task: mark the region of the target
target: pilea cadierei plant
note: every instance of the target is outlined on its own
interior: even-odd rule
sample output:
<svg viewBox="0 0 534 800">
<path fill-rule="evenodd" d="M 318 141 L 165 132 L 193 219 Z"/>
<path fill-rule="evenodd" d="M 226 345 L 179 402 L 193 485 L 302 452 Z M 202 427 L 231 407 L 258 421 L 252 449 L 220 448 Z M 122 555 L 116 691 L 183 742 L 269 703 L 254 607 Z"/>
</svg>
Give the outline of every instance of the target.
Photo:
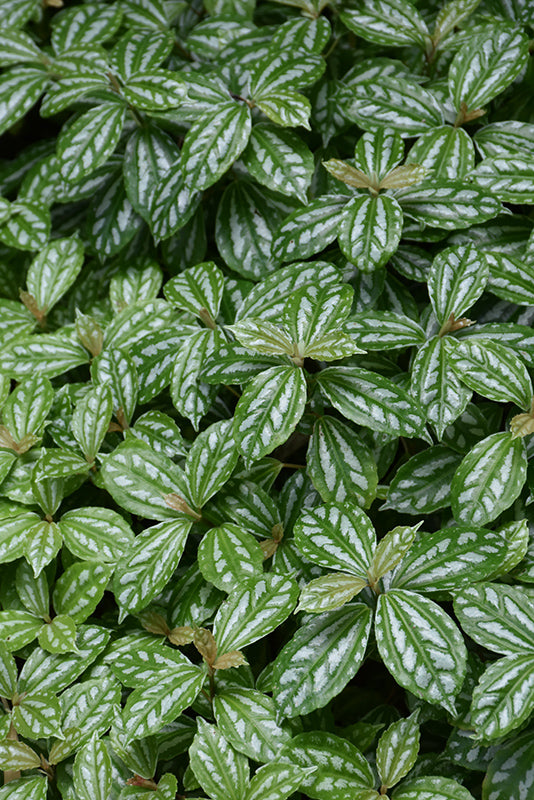
<svg viewBox="0 0 534 800">
<path fill-rule="evenodd" d="M 531 0 L 115 0 L 0 0 L 0 764 L 0 800 L 530 800 L 534 795 L 534 414 L 534 110 L 534 6 Z"/>
</svg>

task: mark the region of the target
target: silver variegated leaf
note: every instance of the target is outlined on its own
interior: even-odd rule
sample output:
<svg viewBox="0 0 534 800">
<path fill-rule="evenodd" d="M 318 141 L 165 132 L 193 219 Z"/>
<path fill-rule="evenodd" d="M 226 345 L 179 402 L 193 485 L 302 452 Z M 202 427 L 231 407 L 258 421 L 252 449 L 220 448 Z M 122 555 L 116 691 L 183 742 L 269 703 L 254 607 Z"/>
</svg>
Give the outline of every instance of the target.
<svg viewBox="0 0 534 800">
<path fill-rule="evenodd" d="M 307 396 L 305 379 L 301 369 L 290 366 L 272 367 L 254 377 L 248 382 L 235 410 L 234 419 L 234 434 L 240 451 L 249 465 L 285 442 L 291 434 L 300 420 L 304 411 Z"/>
<path fill-rule="evenodd" d="M 354 198 L 344 208 L 338 231 L 338 240 L 340 248 L 349 261 L 365 272 L 382 267 L 396 250 L 402 234 L 403 220 L 402 210 L 395 198 L 385 195 L 363 196 Z"/>
<path fill-rule="evenodd" d="M 449 70 L 449 88 L 456 110 L 462 112 L 462 106 L 468 111 L 481 108 L 510 85 L 526 64 L 528 57 L 528 40 L 518 29 L 497 27 L 492 31 L 488 31 L 481 35 L 472 39 L 456 53 Z"/>
<path fill-rule="evenodd" d="M 417 592 L 428 593 L 453 590 L 487 578 L 504 560 L 507 548 L 505 539 L 501 534 L 472 526 L 453 525 L 432 534 L 421 534 L 392 576 L 391 586 L 395 588 L 406 588 Z"/>
<path fill-rule="evenodd" d="M 472 390 L 463 384 L 451 368 L 444 338 L 435 335 L 425 343 L 419 350 L 412 364 L 412 379 L 411 392 L 421 407 L 425 409 L 427 419 L 435 429 L 439 439 L 442 440 L 445 429 L 455 421 L 464 411 L 472 396 Z"/>
<path fill-rule="evenodd" d="M 449 616 L 434 602 L 411 591 L 395 589 L 379 596 L 375 629 L 375 633 L 378 649 L 385 665 L 399 684 L 427 702 L 444 706 L 451 713 L 455 713 L 454 698 L 461 688 L 465 676 L 467 652 L 460 632 Z"/>
<path fill-rule="evenodd" d="M 317 382 L 321 390 L 336 409 L 355 423 L 379 432 L 400 436 L 425 438 L 424 426 L 425 418 L 419 405 L 399 386 L 388 379 L 368 370 L 354 367 L 329 367 L 317 374 Z"/>
<path fill-rule="evenodd" d="M 118 562 L 114 576 L 113 590 L 123 616 L 126 612 L 134 613 L 146 607 L 150 602 L 166 585 L 178 565 L 184 549 L 192 521 L 176 520 L 169 520 L 147 528 L 136 537 L 127 554 Z"/>
<path fill-rule="evenodd" d="M 481 395 L 497 402 L 513 402 L 525 411 L 529 408 L 534 393 L 530 376 L 522 360 L 516 356 L 507 348 L 498 342 L 487 340 L 475 340 L 467 338 L 460 342 L 454 342 L 454 346 L 447 347 L 449 363 L 460 380 Z"/>
<path fill-rule="evenodd" d="M 428 278 L 428 289 L 431 302 L 438 322 L 443 325 L 453 316 L 456 321 L 472 306 L 484 290 L 489 274 L 489 266 L 484 254 L 472 245 L 459 245 L 442 250 L 433 261 Z"/>
<path fill-rule="evenodd" d="M 376 535 L 370 519 L 355 503 L 331 502 L 310 510 L 306 511 L 299 517 L 294 530 L 295 540 L 300 551 L 310 560 L 322 567 L 347 572 L 357 577 L 366 577 L 376 544 Z"/>
<path fill-rule="evenodd" d="M 198 731 L 189 750 L 190 764 L 194 774 L 200 784 L 213 800 L 242 800 L 248 787 L 249 777 L 249 767 L 247 758 L 232 747 L 215 725 L 211 725 L 198 717 Z"/>
<path fill-rule="evenodd" d="M 247 646 L 270 633 L 284 621 L 295 607 L 298 595 L 298 586 L 292 579 L 272 573 L 267 573 L 241 582 L 240 586 L 230 593 L 227 600 L 222 603 L 215 617 L 213 632 L 217 643 L 219 655 Z"/>
<path fill-rule="evenodd" d="M 493 520 L 514 502 L 519 495 L 526 479 L 527 462 L 522 439 L 512 439 L 510 432 L 492 434 L 477 443 L 464 458 L 453 477 L 451 488 L 452 500 L 451 506 L 455 519 L 459 522 L 467 524 L 483 525 Z"/>
<path fill-rule="evenodd" d="M 516 587 L 488 583 L 475 586 L 467 586 L 455 594 L 454 599 L 455 613 L 463 629 L 476 642 L 491 651 L 506 655 L 534 653 L 534 602 Z"/>
<path fill-rule="evenodd" d="M 214 713 L 217 724 L 222 733 L 234 748 L 255 761 L 262 763 L 274 760 L 280 748 L 291 739 L 291 734 L 287 726 L 281 725 L 277 720 L 277 711 L 274 701 L 264 694 L 253 689 L 236 686 L 231 686 L 216 693 L 214 700 Z"/>
<path fill-rule="evenodd" d="M 329 700 L 338 695 L 356 673 L 363 660 L 371 627 L 371 612 L 366 606 L 351 606 L 322 614 L 303 625 L 279 653 L 274 663 L 273 674 L 274 700 L 281 716 L 291 718 L 308 713 L 327 704 Z"/>
<path fill-rule="evenodd" d="M 352 429 L 339 420 L 332 417 L 324 416 L 315 423 L 307 452 L 307 470 L 312 482 L 324 501 L 335 501 L 342 502 L 348 498 L 365 507 L 370 505 L 375 496 L 378 479 L 375 462 L 371 453 Z"/>
</svg>

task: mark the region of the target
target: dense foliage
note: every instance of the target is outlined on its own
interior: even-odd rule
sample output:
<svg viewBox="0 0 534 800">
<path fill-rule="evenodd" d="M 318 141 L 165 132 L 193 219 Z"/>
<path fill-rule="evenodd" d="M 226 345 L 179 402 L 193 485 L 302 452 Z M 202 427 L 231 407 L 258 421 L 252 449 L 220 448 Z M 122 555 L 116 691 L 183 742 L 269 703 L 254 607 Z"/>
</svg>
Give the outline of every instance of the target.
<svg viewBox="0 0 534 800">
<path fill-rule="evenodd" d="M 119 0 L 62 5 L 61 0 L 1 0 L 0 5 L 0 130 L 6 156 L 0 164 L 0 698 L 1 800 L 172 800 L 177 797 L 223 800 L 373 800 L 531 800 L 534 795 L 534 583 L 533 443 L 534 295 L 534 72 L 528 54 L 534 19 L 531 0 L 365 1 L 314 0 Z"/>
</svg>

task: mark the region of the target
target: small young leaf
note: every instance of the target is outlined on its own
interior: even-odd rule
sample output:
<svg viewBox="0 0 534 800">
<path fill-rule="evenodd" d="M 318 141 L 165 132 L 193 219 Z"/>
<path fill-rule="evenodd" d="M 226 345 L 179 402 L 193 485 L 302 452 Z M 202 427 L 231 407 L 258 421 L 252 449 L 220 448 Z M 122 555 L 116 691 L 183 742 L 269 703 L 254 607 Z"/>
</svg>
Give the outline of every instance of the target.
<svg viewBox="0 0 534 800">
<path fill-rule="evenodd" d="M 417 713 L 405 719 L 401 719 L 389 726 L 382 735 L 378 743 L 376 752 L 377 766 L 382 786 L 390 788 L 397 784 L 409 772 L 416 762 L 420 745 L 420 731 L 417 722 Z"/>
</svg>

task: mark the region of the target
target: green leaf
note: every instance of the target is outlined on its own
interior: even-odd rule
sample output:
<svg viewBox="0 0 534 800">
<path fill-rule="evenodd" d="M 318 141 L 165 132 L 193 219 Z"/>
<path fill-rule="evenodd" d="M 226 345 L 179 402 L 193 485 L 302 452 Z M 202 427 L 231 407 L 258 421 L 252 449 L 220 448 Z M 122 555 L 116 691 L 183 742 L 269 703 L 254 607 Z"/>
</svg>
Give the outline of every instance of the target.
<svg viewBox="0 0 534 800">
<path fill-rule="evenodd" d="M 252 535 L 233 523 L 227 523 L 207 532 L 198 547 L 198 561 L 199 567 L 205 579 L 223 591 L 229 592 L 237 588 L 243 579 L 252 578 L 261 574 L 264 556 L 259 544 Z"/>
<path fill-rule="evenodd" d="M 137 536 L 125 555 L 118 562 L 113 582 L 113 590 L 118 604 L 123 612 L 134 613 L 146 607 L 155 596 L 160 593 L 171 577 L 181 558 L 192 522 L 183 519 L 166 521 L 147 528 Z"/>
<path fill-rule="evenodd" d="M 115 45 L 110 55 L 110 64 L 125 80 L 135 73 L 156 68 L 168 56 L 173 46 L 172 36 L 168 30 L 159 26 L 155 28 L 152 23 L 149 30 L 131 30 L 121 37 Z M 145 16 L 146 12 L 137 3 L 137 10 L 139 17 Z M 146 25 L 146 16 L 145 22 L 140 24 L 143 29 Z M 126 6 L 126 0 L 124 0 L 122 7 Z M 130 14 L 132 10 L 132 3 L 130 3 Z"/>
<path fill-rule="evenodd" d="M 342 422 L 332 417 L 324 416 L 315 423 L 307 452 L 307 470 L 309 476 L 324 502 L 332 501 L 343 502 L 348 498 L 365 507 L 369 506 L 374 499 L 378 480 L 375 462 L 370 452 L 355 432 Z"/>
<path fill-rule="evenodd" d="M 35 576 L 38 576 L 44 567 L 50 563 L 56 555 L 60 548 L 62 543 L 61 533 L 56 523 L 43 520 L 34 526 L 28 533 L 28 537 L 25 546 L 25 555 L 26 559 L 33 569 Z"/>
<path fill-rule="evenodd" d="M 473 693 L 470 714 L 470 721 L 476 732 L 477 738 L 487 742 L 501 738 L 517 728 L 529 717 L 534 707 L 534 660 L 531 653 L 523 654 L 515 654 L 507 656 L 492 663 L 487 667 Z"/>
<path fill-rule="evenodd" d="M 18 120 L 24 117 L 26 113 L 36 102 L 44 91 L 49 81 L 47 74 L 40 70 L 29 67 L 22 67 L 18 66 L 2 74 L 2 86 L 0 92 L 0 135 L 12 127 Z"/>
<path fill-rule="evenodd" d="M 95 610 L 103 596 L 113 569 L 111 566 L 98 561 L 92 562 L 83 561 L 74 564 L 67 569 L 55 583 L 53 598 L 54 607 L 57 614 L 67 614 L 77 623 L 84 622 Z"/>
<path fill-rule="evenodd" d="M 236 407 L 234 418 L 234 434 L 240 451 L 249 465 L 272 451 L 287 440 L 295 428 L 303 414 L 306 401 L 306 383 L 302 370 L 291 366 L 280 366 L 269 369 L 249 381 Z"/>
<path fill-rule="evenodd" d="M 74 763 L 73 777 L 75 790 L 80 800 L 107 800 L 112 786 L 112 763 L 105 743 L 100 741 L 95 734 L 89 743 L 85 745 L 78 751 Z"/>
<path fill-rule="evenodd" d="M 402 784 L 395 792 L 395 800 L 474 800 L 473 795 L 464 787 L 455 780 L 447 777 L 437 776 L 431 775 L 412 779 Z"/>
<path fill-rule="evenodd" d="M 398 684 L 430 703 L 441 705 L 451 713 L 455 713 L 454 698 L 461 688 L 465 676 L 467 652 L 460 632 L 451 619 L 436 603 L 411 591 L 395 589 L 379 596 L 375 628 L 378 649 L 386 667 L 394 677 Z"/>
<path fill-rule="evenodd" d="M 435 42 L 439 42 L 448 36 L 448 35 L 458 24 L 462 20 L 473 12 L 479 4 L 480 0 L 449 0 L 440 10 L 436 19 L 433 37 Z"/>
<path fill-rule="evenodd" d="M 534 653 L 534 637 L 533 633 L 534 605 L 518 588 L 496 584 L 487 583 L 476 586 L 467 586 L 455 594 L 454 601 L 455 612 L 462 627 L 474 641 L 492 651 L 506 655 Z"/>
<path fill-rule="evenodd" d="M 76 625 L 73 619 L 69 616 L 65 614 L 55 616 L 53 620 L 47 623 L 41 627 L 38 636 L 39 643 L 43 649 L 53 654 L 59 654 L 77 651 L 75 640 L 76 634 Z"/>
<path fill-rule="evenodd" d="M 193 124 L 185 138 L 180 162 L 187 185 L 194 186 L 197 191 L 207 188 L 216 182 L 239 156 L 247 145 L 251 129 L 250 111 L 246 105 L 229 101 L 206 116 L 199 122 Z"/>
<path fill-rule="evenodd" d="M 28 271 L 27 280 L 27 287 L 29 292 L 36 301 L 37 309 L 44 314 L 48 313 L 52 308 L 71 286 L 81 269 L 84 258 L 84 250 L 81 242 L 78 238 L 55 239 L 43 248 L 32 262 Z"/>
<path fill-rule="evenodd" d="M 397 190 L 396 199 L 400 204 L 404 214 L 423 224 L 447 230 L 461 229 L 484 222 L 498 215 L 501 211 L 501 203 L 490 193 L 473 185 L 466 186 L 462 181 L 441 179 L 437 188 L 434 182 L 425 181 L 417 185 Z"/>
<path fill-rule="evenodd" d="M 340 285 L 336 286 L 318 287 L 308 285 L 298 288 L 288 299 L 283 310 L 283 321 L 293 341 L 302 355 L 307 355 L 315 349 L 314 345 L 317 340 L 321 341 L 325 335 L 340 327 L 350 311 L 354 294 L 352 287 Z"/>
<path fill-rule="evenodd" d="M 271 54 L 262 59 L 253 67 L 250 85 L 250 95 L 256 100 L 261 99 L 266 95 L 277 94 L 283 90 L 298 88 L 315 82 L 321 75 L 325 67 L 324 60 L 319 56 L 312 54 L 302 54 L 298 56 L 286 52 Z"/>
<path fill-rule="evenodd" d="M 295 526 L 294 533 L 296 543 L 300 551 L 310 560 L 322 567 L 343 571 L 355 576 L 365 578 L 376 546 L 376 534 L 369 518 L 358 506 L 349 502 L 331 502 L 302 513 Z"/>
<path fill-rule="evenodd" d="M 89 464 L 93 462 L 101 446 L 108 429 L 113 411 L 113 401 L 110 387 L 106 384 L 100 384 L 90 389 L 77 404 L 72 417 L 71 425 L 72 431 Z"/>
<path fill-rule="evenodd" d="M 128 524 L 121 515 L 111 509 L 96 507 L 84 507 L 86 508 L 69 511 L 62 516 L 58 526 L 63 537 L 65 544 L 73 555 L 85 561 L 97 560 L 114 564 L 130 547 L 134 540 L 133 532 Z"/>
<path fill-rule="evenodd" d="M 393 575 L 391 586 L 395 588 L 405 588 L 422 593 L 449 591 L 488 578 L 495 568 L 499 567 L 506 554 L 506 543 L 502 535 L 482 528 L 452 525 L 434 533 L 420 536 Z"/>
<path fill-rule="evenodd" d="M 357 791 L 374 785 L 375 779 L 368 762 L 359 750 L 351 742 L 327 732 L 315 731 L 300 734 L 294 737 L 291 742 L 284 746 L 278 758 L 279 762 L 304 767 L 317 767 L 316 772 L 308 777 L 302 784 L 302 789 L 309 797 L 318 800 L 351 800 Z"/>
<path fill-rule="evenodd" d="M 417 45 L 424 48 L 429 40 L 430 36 L 426 25 L 415 6 L 406 0 L 379 0 L 375 2 L 368 0 L 363 0 L 358 8 L 342 11 L 341 18 L 345 25 L 354 33 L 366 40 L 380 44 L 392 47 Z"/>
<path fill-rule="evenodd" d="M 379 195 L 375 197 L 369 196 L 356 197 L 348 203 L 343 212 L 338 233 L 339 246 L 349 261 L 365 272 L 382 267 L 396 250 L 401 237 L 403 222 L 402 210 L 394 197 Z"/>
<path fill-rule="evenodd" d="M 273 243 L 272 251 L 274 256 L 285 262 L 298 258 L 304 259 L 324 249 L 336 239 L 340 218 L 340 213 L 347 202 L 347 197 L 336 195 L 327 195 L 311 202 L 303 209 L 299 209 L 291 213 L 283 222 Z"/>
<path fill-rule="evenodd" d="M 209 321 L 211 326 L 217 318 L 221 304 L 225 281 L 223 273 L 213 262 L 205 262 L 183 271 L 179 276 L 173 278 L 165 284 L 164 293 L 167 300 L 178 308 L 190 312 L 205 322 Z"/>
<path fill-rule="evenodd" d="M 281 726 L 276 719 L 276 708 L 272 699 L 258 691 L 237 686 L 232 686 L 217 692 L 214 698 L 214 712 L 218 727 L 223 735 L 233 747 L 253 760 L 262 763 L 274 760 L 281 746 L 292 739 L 287 727 Z M 238 719 L 240 725 L 235 725 Z"/>
<path fill-rule="evenodd" d="M 78 682 L 62 693 L 61 698 L 63 738 L 58 738 L 51 747 L 48 760 L 53 764 L 59 763 L 87 742 L 93 734 L 102 735 L 109 727 L 114 718 L 121 699 L 121 685 L 112 673 L 104 673 L 102 677 L 90 679 Z"/>
<path fill-rule="evenodd" d="M 489 272 L 489 266 L 483 254 L 472 245 L 460 246 L 443 249 L 434 259 L 428 278 L 428 289 L 430 298 L 438 323 L 443 326 L 452 316 L 457 320 L 472 306 L 484 290 Z"/>
<path fill-rule="evenodd" d="M 218 647 L 218 654 L 222 655 L 232 650 L 240 649 L 267 635 L 278 627 L 289 615 L 296 604 L 298 593 L 298 587 L 294 581 L 284 576 L 270 573 L 243 580 L 238 588 L 233 590 L 219 608 L 214 621 L 213 633 Z"/>
<path fill-rule="evenodd" d="M 16 572 L 16 587 L 18 596 L 24 607 L 28 611 L 36 617 L 46 618 L 49 613 L 49 586 L 47 578 L 43 572 L 36 579 L 29 565 L 23 560 L 18 566 Z"/>
<path fill-rule="evenodd" d="M 382 509 L 391 508 L 402 513 L 415 514 L 427 514 L 446 507 L 450 504 L 450 491 L 451 481 L 461 459 L 459 455 L 447 447 L 437 444 L 418 453 L 400 466 L 390 484 L 386 502 Z"/>
<path fill-rule="evenodd" d="M 409 152 L 407 159 L 408 163 L 418 164 L 427 171 L 432 173 L 434 180 L 453 180 L 464 176 L 475 167 L 475 150 L 472 139 L 464 129 L 452 127 L 448 125 L 438 127 L 425 133 L 419 137 Z"/>
<path fill-rule="evenodd" d="M 165 498 L 171 495 L 176 495 L 186 501 L 188 500 L 185 480 L 182 470 L 163 454 L 154 452 L 151 447 L 140 440 L 129 439 L 118 447 L 105 460 L 100 473 L 106 489 L 121 507 L 149 519 L 163 520 L 173 518 L 191 521 L 191 516 L 170 505 Z"/>
<path fill-rule="evenodd" d="M 185 447 L 181 433 L 175 422 L 168 415 L 156 410 L 152 410 L 138 417 L 133 428 L 129 428 L 129 435 L 144 441 L 152 447 L 152 449 L 172 458 L 185 455 Z"/>
<path fill-rule="evenodd" d="M 27 695 L 20 699 L 19 703 L 13 708 L 13 725 L 20 735 L 33 741 L 59 735 L 60 729 L 60 703 L 52 692 L 42 692 Z"/>
<path fill-rule="evenodd" d="M 106 162 L 117 146 L 122 129 L 125 113 L 125 106 L 120 103 L 105 103 L 90 110 L 78 117 L 68 128 L 63 130 L 59 137 L 57 146 L 58 168 L 63 179 L 70 183 L 74 183 L 89 175 Z"/>
<path fill-rule="evenodd" d="M 102 258 L 114 255 L 122 250 L 142 226 L 141 217 L 137 215 L 128 199 L 125 191 L 123 177 L 119 171 L 111 174 L 94 199 L 88 211 L 86 228 L 87 238 L 90 248 Z"/>
<path fill-rule="evenodd" d="M 198 731 L 189 750 L 190 764 L 195 776 L 204 790 L 208 793 L 213 800 L 242 800 L 248 785 L 249 777 L 249 771 L 248 760 L 241 754 L 236 752 L 215 725 L 210 725 L 198 717 Z"/>
<path fill-rule="evenodd" d="M 465 410 L 472 396 L 472 391 L 460 381 L 459 377 L 450 369 L 446 337 L 433 336 L 419 350 L 412 364 L 412 394 L 421 407 L 425 409 L 427 419 L 435 429 L 439 440 L 443 440 L 445 429 L 455 421 Z"/>
<path fill-rule="evenodd" d="M 350 367 L 330 367 L 323 370 L 315 377 L 321 390 L 335 408 L 347 418 L 359 425 L 391 435 L 425 438 L 424 430 L 425 418 L 418 404 L 401 388 L 388 379 L 368 370 Z"/>
<path fill-rule="evenodd" d="M 279 653 L 274 662 L 273 671 L 273 697 L 281 716 L 291 718 L 311 712 L 328 704 L 330 700 L 338 695 L 357 672 L 364 658 L 371 626 L 371 612 L 365 605 L 347 607 L 323 613 L 303 625 Z"/>
<path fill-rule="evenodd" d="M 451 64 L 449 72 L 449 88 L 456 111 L 477 109 L 482 107 L 499 94 L 514 80 L 524 67 L 528 59 L 528 40 L 520 31 L 513 28 L 497 28 L 493 31 L 487 31 L 471 40 L 457 52 Z"/>
<path fill-rule="evenodd" d="M 295 196 L 304 203 L 306 202 L 306 192 L 311 180 L 314 167 L 312 153 L 297 134 L 266 123 L 259 123 L 253 127 L 248 145 L 242 155 L 242 160 L 250 174 L 261 184 L 284 195 Z"/>
<path fill-rule="evenodd" d="M 395 785 L 408 774 L 416 762 L 420 745 L 420 732 L 416 713 L 405 719 L 401 719 L 390 725 L 380 738 L 376 750 L 377 768 L 382 786 L 389 788 Z"/>
<path fill-rule="evenodd" d="M 54 15 L 52 25 L 52 44 L 56 52 L 68 51 L 78 45 L 86 45 L 90 43 L 100 43 L 112 37 L 119 27 L 122 17 L 122 9 L 118 7 L 105 7 L 101 8 L 92 4 L 63 10 L 58 14 Z"/>
<path fill-rule="evenodd" d="M 188 483 L 189 495 L 196 507 L 202 508 L 209 499 L 229 480 L 236 465 L 239 455 L 233 434 L 232 421 L 226 420 L 215 423 L 198 435 L 189 451 L 184 467 L 185 476 Z"/>
<path fill-rule="evenodd" d="M 385 126 L 398 132 L 403 139 L 420 135 L 443 124 L 443 114 L 436 98 L 429 90 L 423 88 L 415 81 L 397 77 L 393 78 L 380 76 L 377 80 L 359 82 L 357 92 L 351 93 L 350 98 L 342 107 L 346 116 L 364 130 L 374 131 L 379 127 Z"/>
</svg>

